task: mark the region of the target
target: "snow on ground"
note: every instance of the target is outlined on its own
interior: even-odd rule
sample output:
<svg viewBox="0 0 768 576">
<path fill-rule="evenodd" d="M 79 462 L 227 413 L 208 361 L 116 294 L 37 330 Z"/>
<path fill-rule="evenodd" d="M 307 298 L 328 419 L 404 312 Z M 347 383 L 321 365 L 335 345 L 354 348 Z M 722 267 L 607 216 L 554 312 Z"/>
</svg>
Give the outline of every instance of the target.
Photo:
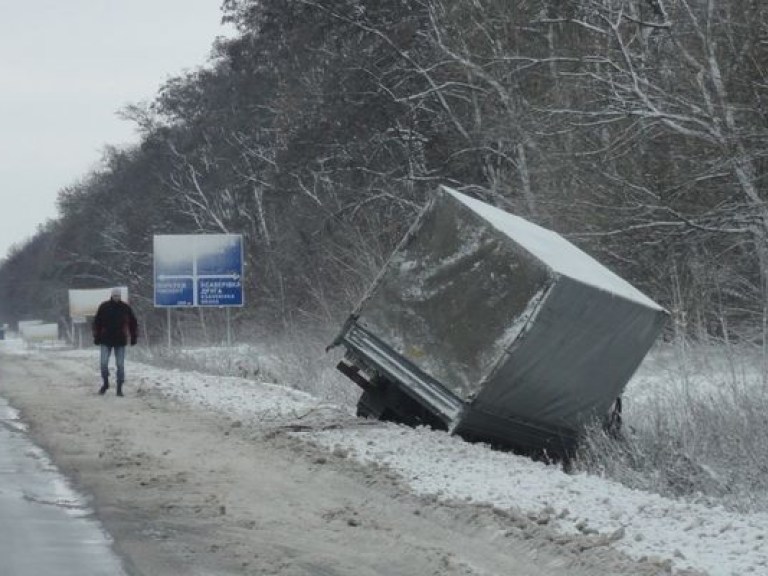
<svg viewBox="0 0 768 576">
<path fill-rule="evenodd" d="M 600 535 L 633 558 L 655 558 L 669 561 L 674 570 L 696 570 L 715 576 L 768 574 L 768 513 L 735 514 L 718 507 L 632 490 L 609 480 L 583 474 L 567 475 L 557 467 L 507 453 L 497 452 L 481 444 L 471 444 L 441 432 L 382 423 L 371 426 L 357 426 L 349 415 L 350 425 L 297 433 L 300 437 L 364 463 L 372 463 L 396 472 L 415 493 L 444 500 L 469 501 L 519 513 L 567 534 L 578 533 Z M 150 389 L 187 404 L 217 410 L 234 419 L 263 424 L 296 422 L 317 411 L 335 409 L 307 394 L 279 386 L 236 378 L 162 369 L 128 360 L 128 388 Z M 97 374 L 97 350 L 60 352 L 91 364 Z M 639 376 L 651 381 L 654 375 L 647 367 Z M 4 342 L 6 352 L 15 348 L 12 342 Z"/>
<path fill-rule="evenodd" d="M 670 402 L 678 402 L 690 395 L 700 398 L 704 396 L 716 396 L 726 387 L 744 390 L 753 386 L 758 390 L 765 386 L 767 376 L 764 359 L 760 350 L 754 349 L 727 349 L 722 346 L 700 347 L 696 349 L 687 350 L 678 346 L 657 347 L 644 361 L 628 385 L 623 397 L 625 401 L 638 406 L 649 403 Z"/>
</svg>

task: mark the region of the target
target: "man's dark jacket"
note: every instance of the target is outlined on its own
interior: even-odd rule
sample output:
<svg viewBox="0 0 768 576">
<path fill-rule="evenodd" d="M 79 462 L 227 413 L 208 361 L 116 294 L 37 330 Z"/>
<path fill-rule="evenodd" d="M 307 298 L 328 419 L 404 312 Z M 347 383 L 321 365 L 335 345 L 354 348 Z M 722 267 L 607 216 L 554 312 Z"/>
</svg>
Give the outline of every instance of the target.
<svg viewBox="0 0 768 576">
<path fill-rule="evenodd" d="M 138 327 L 136 318 L 128 304 L 110 299 L 102 303 L 98 309 L 92 325 L 94 344 L 112 346 L 126 346 L 130 340 L 131 345 L 136 344 Z"/>
</svg>

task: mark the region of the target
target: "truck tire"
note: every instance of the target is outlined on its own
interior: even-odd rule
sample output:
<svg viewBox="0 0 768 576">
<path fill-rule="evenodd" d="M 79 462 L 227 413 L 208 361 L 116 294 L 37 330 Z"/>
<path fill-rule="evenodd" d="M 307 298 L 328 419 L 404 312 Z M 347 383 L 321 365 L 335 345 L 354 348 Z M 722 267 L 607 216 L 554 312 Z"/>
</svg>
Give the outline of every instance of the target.
<svg viewBox="0 0 768 576">
<path fill-rule="evenodd" d="M 367 418 L 380 419 L 385 409 L 381 396 L 368 391 L 365 391 L 358 400 L 356 413 L 358 417 Z"/>
</svg>

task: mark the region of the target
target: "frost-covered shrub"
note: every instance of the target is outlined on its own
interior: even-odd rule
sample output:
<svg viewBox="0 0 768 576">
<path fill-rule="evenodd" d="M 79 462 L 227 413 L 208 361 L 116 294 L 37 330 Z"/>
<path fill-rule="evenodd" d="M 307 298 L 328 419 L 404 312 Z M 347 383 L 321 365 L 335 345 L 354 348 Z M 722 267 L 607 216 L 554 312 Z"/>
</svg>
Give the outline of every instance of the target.
<svg viewBox="0 0 768 576">
<path fill-rule="evenodd" d="M 329 332 L 304 330 L 272 335 L 271 339 L 229 347 L 221 346 L 194 347 L 168 350 L 164 348 L 136 350 L 134 357 L 138 360 L 164 367 L 210 374 L 240 377 L 256 381 L 282 385 L 309 393 L 325 401 L 352 407 L 360 394 L 358 388 L 335 369 L 340 351 L 325 352 L 325 348 L 332 337 Z"/>
<path fill-rule="evenodd" d="M 760 359 L 747 352 L 708 347 L 701 347 L 673 360 L 689 364 L 666 372 L 666 380 L 655 382 L 656 390 L 643 389 L 634 405 L 630 396 L 625 405 L 625 425 L 620 439 L 612 438 L 597 426 L 589 430 L 573 463 L 575 469 L 606 476 L 630 487 L 652 491 L 665 495 L 713 500 L 731 509 L 742 511 L 768 510 L 768 389 L 764 383 Z M 640 378 L 641 384 L 647 385 L 659 376 L 657 372 L 653 378 Z"/>
</svg>

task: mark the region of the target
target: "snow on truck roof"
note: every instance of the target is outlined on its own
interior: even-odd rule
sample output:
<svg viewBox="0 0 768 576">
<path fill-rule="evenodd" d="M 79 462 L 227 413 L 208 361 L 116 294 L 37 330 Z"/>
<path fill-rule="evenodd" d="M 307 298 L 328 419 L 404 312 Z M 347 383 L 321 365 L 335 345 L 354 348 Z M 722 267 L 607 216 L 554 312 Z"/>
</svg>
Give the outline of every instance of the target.
<svg viewBox="0 0 768 576">
<path fill-rule="evenodd" d="M 580 282 L 636 302 L 652 309 L 665 310 L 629 283 L 611 271 L 557 233 L 541 227 L 522 218 L 443 186 L 444 190 L 472 210 L 555 272 Z"/>
</svg>

